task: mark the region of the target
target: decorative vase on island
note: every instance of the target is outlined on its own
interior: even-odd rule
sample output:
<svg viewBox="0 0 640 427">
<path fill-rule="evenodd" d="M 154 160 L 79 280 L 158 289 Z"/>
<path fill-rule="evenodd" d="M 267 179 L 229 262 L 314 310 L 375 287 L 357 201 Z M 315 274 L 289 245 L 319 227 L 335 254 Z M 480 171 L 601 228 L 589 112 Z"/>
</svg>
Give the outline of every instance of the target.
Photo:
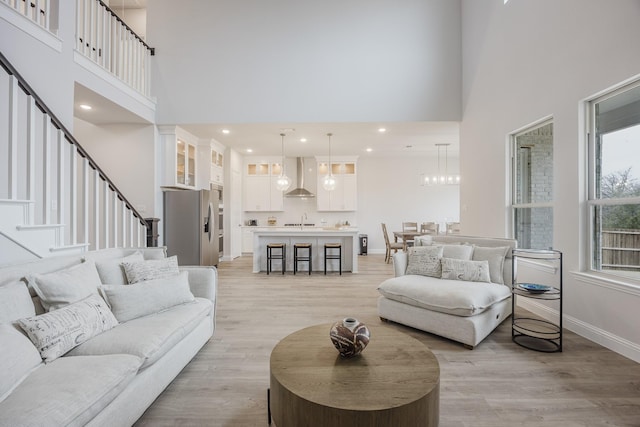
<svg viewBox="0 0 640 427">
<path fill-rule="evenodd" d="M 347 358 L 353 357 L 361 353 L 369 343 L 370 337 L 370 332 L 366 325 L 353 318 L 348 317 L 340 321 L 333 324 L 330 330 L 330 339 L 342 357 Z"/>
</svg>

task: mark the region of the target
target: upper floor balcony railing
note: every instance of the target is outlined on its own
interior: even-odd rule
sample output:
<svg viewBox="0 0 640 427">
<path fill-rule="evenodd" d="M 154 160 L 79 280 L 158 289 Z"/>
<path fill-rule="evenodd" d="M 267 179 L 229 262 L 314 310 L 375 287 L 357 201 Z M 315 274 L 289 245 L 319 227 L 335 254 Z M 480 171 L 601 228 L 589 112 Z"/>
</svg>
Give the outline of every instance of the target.
<svg viewBox="0 0 640 427">
<path fill-rule="evenodd" d="M 149 46 L 101 0 L 76 0 L 76 50 L 115 76 L 140 93 L 148 97 L 150 93 L 150 59 L 155 50 Z"/>
<path fill-rule="evenodd" d="M 37 24 L 48 30 L 51 30 L 51 24 L 50 20 L 51 16 L 50 10 L 51 6 L 51 0 L 0 0 L 1 1 Z"/>
</svg>

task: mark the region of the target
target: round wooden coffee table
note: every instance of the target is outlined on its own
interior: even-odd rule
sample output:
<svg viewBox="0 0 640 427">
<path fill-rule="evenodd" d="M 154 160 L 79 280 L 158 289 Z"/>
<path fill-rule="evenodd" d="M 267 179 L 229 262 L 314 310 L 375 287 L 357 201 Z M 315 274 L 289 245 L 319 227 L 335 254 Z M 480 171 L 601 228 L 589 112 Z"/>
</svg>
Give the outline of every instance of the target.
<svg viewBox="0 0 640 427">
<path fill-rule="evenodd" d="M 278 427 L 297 426 L 437 426 L 439 419 L 439 381 L 440 371 L 437 359 L 427 346 L 408 335 L 383 325 L 368 326 L 371 332 L 371 342 L 360 355 L 350 359 L 341 358 L 329 338 L 330 323 L 306 328 L 287 336 L 276 345 L 271 354 L 270 365 L 270 414 Z"/>
</svg>

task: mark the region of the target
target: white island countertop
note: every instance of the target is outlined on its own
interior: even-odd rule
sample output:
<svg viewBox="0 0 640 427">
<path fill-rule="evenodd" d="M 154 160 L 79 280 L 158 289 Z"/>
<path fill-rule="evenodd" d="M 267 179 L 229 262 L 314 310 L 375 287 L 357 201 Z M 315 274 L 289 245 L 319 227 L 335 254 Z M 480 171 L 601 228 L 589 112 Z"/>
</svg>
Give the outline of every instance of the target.
<svg viewBox="0 0 640 427">
<path fill-rule="evenodd" d="M 253 242 L 253 272 L 266 271 L 266 244 L 271 243 L 284 243 L 287 247 L 287 271 L 293 271 L 293 243 L 312 243 L 312 271 L 324 271 L 324 243 L 342 243 L 342 270 L 357 273 L 357 260 L 359 248 L 358 240 L 358 228 L 352 227 L 282 226 L 271 226 L 263 227 L 254 225 Z M 328 267 L 328 271 L 337 271 L 337 260 L 328 260 L 332 263 Z M 281 270 L 279 262 L 273 260 L 273 272 Z M 299 272 L 306 271 L 305 263 L 299 265 Z"/>
</svg>

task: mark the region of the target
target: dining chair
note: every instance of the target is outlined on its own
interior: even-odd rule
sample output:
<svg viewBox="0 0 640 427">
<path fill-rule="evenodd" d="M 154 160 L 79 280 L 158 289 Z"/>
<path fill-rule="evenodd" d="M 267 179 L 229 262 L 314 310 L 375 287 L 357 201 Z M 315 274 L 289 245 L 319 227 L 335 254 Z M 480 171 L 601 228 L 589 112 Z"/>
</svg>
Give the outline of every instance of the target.
<svg viewBox="0 0 640 427">
<path fill-rule="evenodd" d="M 391 256 L 391 250 L 394 250 L 394 253 L 396 253 L 400 250 L 404 250 L 405 246 L 404 242 L 391 242 L 388 235 L 386 225 L 385 223 L 382 223 L 382 229 L 386 247 L 385 260 L 388 264 Z"/>
<path fill-rule="evenodd" d="M 418 226 L 417 222 L 403 222 L 402 225 L 402 231 L 418 231 Z"/>
<path fill-rule="evenodd" d="M 439 234 L 439 224 L 435 222 L 423 222 L 420 228 L 420 232 L 423 233 L 431 235 L 435 235 Z"/>
<path fill-rule="evenodd" d="M 460 234 L 461 230 L 460 229 L 460 223 L 458 222 L 450 222 L 446 224 L 446 234 Z"/>
</svg>

